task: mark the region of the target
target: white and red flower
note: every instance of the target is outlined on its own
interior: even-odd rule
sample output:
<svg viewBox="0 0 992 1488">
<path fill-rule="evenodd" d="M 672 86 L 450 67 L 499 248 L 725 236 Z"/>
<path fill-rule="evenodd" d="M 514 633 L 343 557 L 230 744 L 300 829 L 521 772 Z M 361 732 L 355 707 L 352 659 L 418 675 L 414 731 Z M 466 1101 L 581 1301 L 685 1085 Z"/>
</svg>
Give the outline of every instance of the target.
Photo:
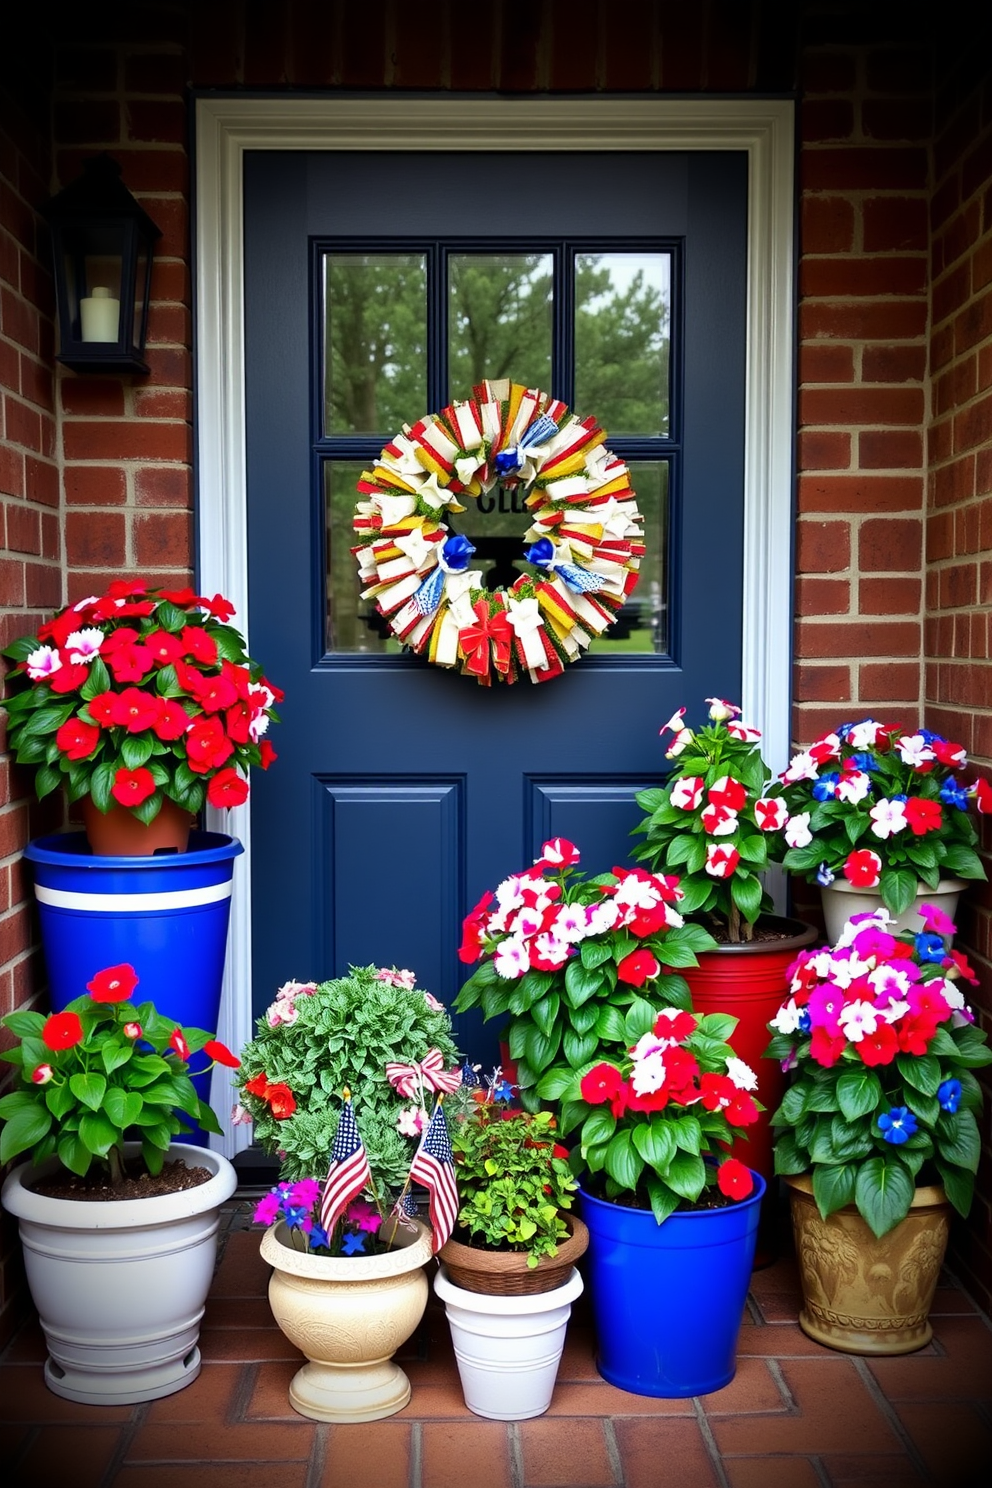
<svg viewBox="0 0 992 1488">
<path fill-rule="evenodd" d="M 790 819 L 785 802 L 780 798 L 761 798 L 755 802 L 754 811 L 756 824 L 764 832 L 782 830 Z"/>
<path fill-rule="evenodd" d="M 685 776 L 676 780 L 672 786 L 669 799 L 672 805 L 683 810 L 696 810 L 701 802 L 704 786 L 704 782 L 701 777 L 693 776 Z"/>
<path fill-rule="evenodd" d="M 740 861 L 740 854 L 733 846 L 710 843 L 707 847 L 707 854 L 705 866 L 706 873 L 715 878 L 724 879 L 731 877 L 735 871 Z"/>
<path fill-rule="evenodd" d="M 785 840 L 790 848 L 801 848 L 809 845 L 814 839 L 809 827 L 811 816 L 810 812 L 801 812 L 789 818 L 784 830 Z"/>
<path fill-rule="evenodd" d="M 738 720 L 733 720 L 727 723 L 727 733 L 734 739 L 740 742 L 751 743 L 759 742 L 762 736 L 761 731 Z"/>
<path fill-rule="evenodd" d="M 715 722 L 725 722 L 741 715 L 741 708 L 723 699 L 713 697 L 705 700 L 710 705 L 709 712 L 710 719 Z"/>
<path fill-rule="evenodd" d="M 879 854 L 867 849 L 860 849 L 849 854 L 843 866 L 843 875 L 856 888 L 876 888 L 880 880 L 882 863 Z"/>
<path fill-rule="evenodd" d="M 731 835 L 738 829 L 739 821 L 737 813 L 723 805 L 711 803 L 703 809 L 700 819 L 706 833 L 715 837 Z"/>
</svg>

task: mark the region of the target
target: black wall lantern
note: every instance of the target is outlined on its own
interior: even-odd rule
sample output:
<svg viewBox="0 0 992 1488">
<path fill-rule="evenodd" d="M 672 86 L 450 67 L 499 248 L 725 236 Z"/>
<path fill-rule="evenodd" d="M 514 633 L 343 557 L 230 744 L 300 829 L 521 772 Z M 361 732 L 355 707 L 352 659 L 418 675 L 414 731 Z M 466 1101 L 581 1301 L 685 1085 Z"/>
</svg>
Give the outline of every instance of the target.
<svg viewBox="0 0 992 1488">
<path fill-rule="evenodd" d="M 43 211 L 51 229 L 60 342 L 59 361 L 77 371 L 149 372 L 143 357 L 147 328 L 153 247 L 161 232 L 122 183 L 120 165 L 105 153 L 86 162 L 83 176 L 56 195 Z"/>
</svg>

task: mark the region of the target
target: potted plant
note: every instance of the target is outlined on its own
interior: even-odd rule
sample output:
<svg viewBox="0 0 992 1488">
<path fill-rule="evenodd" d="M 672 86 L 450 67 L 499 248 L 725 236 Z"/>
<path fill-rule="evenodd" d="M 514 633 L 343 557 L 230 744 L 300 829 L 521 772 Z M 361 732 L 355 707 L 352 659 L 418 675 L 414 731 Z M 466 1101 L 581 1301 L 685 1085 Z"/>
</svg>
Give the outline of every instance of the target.
<svg viewBox="0 0 992 1488">
<path fill-rule="evenodd" d="M 775 916 L 761 877 L 770 860 L 770 844 L 787 816 L 760 751 L 760 731 L 741 721 L 737 705 L 712 697 L 707 725 L 695 732 L 683 724 L 685 709 L 680 709 L 660 731 L 674 735 L 666 755 L 674 764 L 663 786 L 640 792 L 637 803 L 648 813 L 636 830 L 645 837 L 632 856 L 652 868 L 680 874 L 681 912 L 705 925 L 718 943 L 685 973 L 697 1011 L 730 1013 L 738 1020 L 732 1041 L 737 1054 L 758 1070 L 759 1092 L 767 1112 L 779 1104 L 786 1084 L 778 1066 L 760 1059 L 767 1041 L 766 1024 L 781 1002 L 787 982 L 787 969 L 800 948 L 815 940 L 816 930 L 800 921 Z M 773 1174 L 772 1135 L 766 1113 L 750 1135 L 749 1162 L 769 1183 Z M 760 1259 L 769 1259 L 771 1245 L 763 1234 Z"/>
<path fill-rule="evenodd" d="M 776 854 L 788 869 L 820 885 L 828 939 L 836 942 L 848 917 L 883 903 L 901 928 L 918 929 L 917 909 L 924 898 L 938 901 L 945 914 L 953 919 L 964 880 L 986 878 L 976 851 L 977 835 L 969 811 L 969 797 L 976 797 L 979 811 L 992 809 L 992 792 L 983 780 L 967 788 L 959 777 L 968 760 L 964 748 L 926 729 L 907 730 L 900 724 L 880 723 L 871 718 L 841 725 L 794 755 L 782 777 L 787 818 L 777 827 Z"/>
<path fill-rule="evenodd" d="M 48 1343 L 45 1382 L 57 1395 L 86 1404 L 128 1404 L 172 1394 L 200 1373 L 199 1326 L 215 1263 L 219 1208 L 237 1187 L 233 1166 L 220 1154 L 174 1140 L 193 1124 L 219 1132 L 214 1112 L 198 1097 L 187 1071 L 189 1054 L 201 1050 L 219 1064 L 236 1068 L 238 1059 L 203 1030 L 180 1027 L 149 1003 L 131 1000 L 139 979 L 129 964 L 103 968 L 88 984 L 88 993 L 53 1015 L 21 1010 L 1 1019 L 18 1042 L 1 1056 L 18 1070 L 17 1087 L 0 1100 L 0 1163 L 30 1151 L 34 1160 L 12 1169 L 2 1186 L 2 1207 L 18 1218 L 29 1286 Z"/>
<path fill-rule="evenodd" d="M 800 1325 L 808 1335 L 831 1347 L 855 1353 L 904 1353 L 923 1346 L 932 1335 L 928 1315 L 946 1244 L 950 1208 L 968 1214 L 980 1155 L 981 1090 L 973 1071 L 992 1063 L 992 1056 L 959 987 L 960 977 L 976 981 L 963 955 L 946 949 L 954 927 L 938 907 L 926 905 L 923 931 L 893 934 L 885 908 L 851 918 L 833 948 L 803 953 L 797 962 L 787 999 L 771 1023 L 770 1054 L 792 1071 L 793 1082 L 774 1117 L 776 1170 L 788 1181 L 804 1297 Z"/>
<path fill-rule="evenodd" d="M 378 1420 L 403 1408 L 410 1398 L 410 1383 L 390 1357 L 419 1324 L 429 1294 L 424 1268 L 433 1251 L 431 1231 L 403 1211 L 416 1144 L 429 1128 L 428 1108 L 435 1093 L 454 1090 L 461 1081 L 447 1013 L 432 995 L 417 988 L 413 973 L 369 966 L 320 984 L 287 982 L 258 1022 L 256 1036 L 243 1050 L 239 1086 L 244 1118 L 254 1121 L 256 1142 L 279 1157 L 283 1183 L 262 1205 L 256 1217 L 268 1225 L 260 1249 L 273 1270 L 268 1294 L 278 1326 L 309 1359 L 290 1384 L 290 1400 L 295 1410 L 313 1419 L 336 1422 Z"/>
<path fill-rule="evenodd" d="M 588 1271 L 598 1342 L 597 1366 L 606 1380 L 633 1393 L 669 1398 L 701 1395 L 724 1387 L 736 1372 L 736 1347 L 755 1251 L 763 1178 L 728 1152 L 735 1138 L 754 1125 L 760 1109 L 753 1095 L 757 1078 L 729 1045 L 734 1018 L 645 1005 L 633 1027 L 618 1040 L 604 1027 L 594 1059 L 574 1074 L 561 1092 L 563 1134 L 578 1131 L 572 1164 L 583 1172 L 579 1201 L 590 1234 Z"/>
<path fill-rule="evenodd" d="M 542 1415 L 550 1405 L 572 1303 L 583 1289 L 575 1264 L 587 1248 L 588 1234 L 581 1220 L 569 1213 L 576 1184 L 568 1165 L 568 1152 L 556 1142 L 556 1118 L 549 1112 L 530 1113 L 505 1105 L 511 1091 L 498 1068 L 482 1088 L 463 1087 L 461 1101 L 447 1105 L 459 1205 L 455 1231 L 438 1252 L 442 1265 L 434 1285 L 446 1308 L 466 1404 L 476 1415 L 512 1421 Z"/>
</svg>

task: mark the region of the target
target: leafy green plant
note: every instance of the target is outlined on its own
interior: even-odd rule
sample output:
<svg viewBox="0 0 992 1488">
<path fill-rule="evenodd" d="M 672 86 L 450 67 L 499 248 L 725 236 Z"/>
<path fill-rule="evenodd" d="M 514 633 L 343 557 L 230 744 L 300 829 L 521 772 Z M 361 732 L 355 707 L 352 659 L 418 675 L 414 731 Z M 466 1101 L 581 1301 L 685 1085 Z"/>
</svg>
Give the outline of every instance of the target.
<svg viewBox="0 0 992 1488">
<path fill-rule="evenodd" d="M 569 1209 L 577 1186 L 569 1168 L 567 1150 L 556 1143 L 556 1118 L 549 1112 L 530 1113 L 507 1108 L 486 1091 L 478 1090 L 449 1124 L 459 1196 L 458 1226 L 484 1248 L 528 1252 L 528 1267 L 535 1267 L 543 1255 L 555 1256 L 559 1241 L 569 1234 L 561 1211 Z"/>
<path fill-rule="evenodd" d="M 661 730 L 674 732 L 666 757 L 676 761 L 663 786 L 639 792 L 637 802 L 648 814 L 635 830 L 646 837 L 632 855 L 655 869 L 680 873 L 681 912 L 705 918 L 718 937 L 733 943 L 752 940 L 754 923 L 773 907 L 759 877 L 770 861 L 767 835 L 786 819 L 783 803 L 767 794 L 771 775 L 758 750 L 759 731 L 737 720 L 741 709 L 720 699 L 710 699 L 710 723 L 697 732 L 683 726 L 684 707 Z"/>
<path fill-rule="evenodd" d="M 481 963 L 462 988 L 455 1005 L 461 1011 L 480 1005 L 485 1018 L 504 1021 L 524 1107 L 535 1111 L 544 1100 L 553 1102 L 606 1050 L 619 1053 L 652 1027 L 656 1005 L 691 1007 L 690 987 L 676 969 L 696 965 L 696 953 L 716 945 L 704 927 L 684 923 L 676 907 L 681 898 L 680 881 L 637 868 L 616 868 L 613 873 L 586 880 L 573 876 L 579 850 L 564 839 L 552 839 L 533 868 L 511 876 L 485 897 L 465 921 L 460 958 Z"/>
<path fill-rule="evenodd" d="M 20 1086 L 0 1099 L 0 1164 L 29 1150 L 36 1164 L 54 1156 L 71 1173 L 85 1177 L 94 1162 L 116 1185 L 125 1178 L 123 1141 L 130 1134 L 140 1140 L 142 1159 L 149 1173 L 158 1174 L 173 1139 L 191 1129 L 185 1117 L 207 1131 L 221 1132 L 212 1109 L 198 1097 L 188 1073 L 188 1056 L 203 1049 L 217 1063 L 236 1068 L 238 1059 L 204 1030 L 183 1027 L 158 1013 L 151 1002 L 136 1004 L 129 1000 L 138 980 L 131 965 L 123 964 L 100 971 L 88 985 L 89 995 L 73 1000 L 64 1011 L 47 1016 L 33 1011 L 17 1011 L 0 1019 L 19 1042 L 0 1056 L 20 1071 Z"/>
<path fill-rule="evenodd" d="M 457 1060 L 448 1013 L 433 997 L 416 987 L 413 973 L 351 967 L 349 975 L 320 984 L 287 982 L 257 1024 L 256 1036 L 243 1049 L 239 1083 L 244 1112 L 254 1123 L 256 1141 L 268 1152 L 279 1155 L 284 1180 L 298 1181 L 326 1174 L 339 1119 L 343 1091 L 348 1088 L 378 1197 L 382 1203 L 402 1189 L 410 1169 L 413 1144 L 426 1122 L 424 1091 L 430 1096 L 430 1085 L 422 1086 L 419 1097 L 400 1094 L 387 1077 L 386 1064 L 422 1062 L 435 1049 L 445 1067 Z"/>
<path fill-rule="evenodd" d="M 228 623 L 234 608 L 219 594 L 208 600 L 189 589 L 147 591 L 142 583 L 117 580 L 106 593 L 60 611 L 33 636 L 20 638 L 2 652 L 15 663 L 10 674 L 12 692 L 6 703 L 10 744 L 18 763 L 36 767 L 35 788 L 39 800 L 64 785 L 71 802 L 89 795 L 102 814 L 121 804 L 146 825 L 157 816 L 166 797 L 194 815 L 206 803 L 219 808 L 241 805 L 249 793 L 244 775 L 252 764 L 266 769 L 276 755 L 264 735 L 282 694 L 246 654 L 242 636 Z"/>
<path fill-rule="evenodd" d="M 766 1053 L 795 1071 L 795 1078 L 771 1123 L 779 1132 L 775 1146 L 775 1171 L 783 1175 L 812 1172 L 813 1195 L 823 1217 L 853 1203 L 876 1235 L 886 1234 L 907 1215 L 917 1181 L 942 1183 L 951 1203 L 964 1216 L 970 1211 L 981 1147 L 977 1118 L 983 1095 L 973 1071 L 992 1063 L 992 1055 L 956 983 L 962 975 L 976 981 L 963 955 L 947 951 L 944 940 L 955 928 L 939 908 L 923 905 L 924 929 L 916 935 L 890 935 L 886 910 L 851 918 L 834 949 L 803 951 L 797 963 L 788 998 L 769 1025 L 774 1036 Z"/>
</svg>

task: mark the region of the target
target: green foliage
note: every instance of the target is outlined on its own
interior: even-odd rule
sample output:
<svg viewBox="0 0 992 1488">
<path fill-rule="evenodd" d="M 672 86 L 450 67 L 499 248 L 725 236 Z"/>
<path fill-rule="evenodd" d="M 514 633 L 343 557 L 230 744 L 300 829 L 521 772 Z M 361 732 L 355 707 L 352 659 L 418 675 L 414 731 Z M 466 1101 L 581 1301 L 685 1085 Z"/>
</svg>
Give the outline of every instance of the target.
<svg viewBox="0 0 992 1488">
<path fill-rule="evenodd" d="M 737 739 L 728 729 L 727 704 L 713 704 L 710 723 L 697 731 L 682 729 L 668 753 L 676 761 L 664 785 L 638 794 L 638 803 L 648 814 L 634 830 L 645 838 L 632 855 L 657 872 L 678 872 L 684 897 L 683 910 L 711 925 L 719 936 L 733 942 L 751 939 L 755 921 L 773 906 L 759 879 L 768 863 L 767 835 L 755 810 L 756 802 L 775 794 L 756 740 Z M 729 871 L 723 876 L 714 875 L 711 855 L 714 850 L 731 854 Z M 725 814 L 722 821 L 714 814 L 722 809 Z"/>
<path fill-rule="evenodd" d="M 84 1177 L 94 1164 L 115 1184 L 124 1178 L 124 1140 L 140 1139 L 143 1159 L 149 1172 L 158 1172 L 172 1141 L 190 1130 L 187 1117 L 209 1131 L 221 1131 L 212 1109 L 196 1095 L 181 1048 L 197 1053 L 213 1038 L 204 1030 L 184 1028 L 159 1014 L 151 1003 L 99 1001 L 88 995 L 72 1001 L 64 1012 L 47 1018 L 40 1013 L 17 1011 L 0 1020 L 19 1042 L 3 1056 L 18 1068 L 21 1080 L 0 1101 L 0 1164 L 30 1151 L 36 1164 L 54 1155 L 72 1173 Z"/>
<path fill-rule="evenodd" d="M 448 1068 L 457 1058 L 448 1013 L 431 1008 L 423 991 L 377 980 L 377 967 L 351 968 L 348 976 L 305 987 L 294 997 L 295 1020 L 270 1023 L 279 999 L 257 1023 L 257 1034 L 244 1048 L 238 1081 L 241 1101 L 252 1116 L 256 1141 L 268 1152 L 280 1155 L 283 1176 L 290 1181 L 326 1174 L 345 1087 L 351 1091 L 355 1116 L 380 1198 L 399 1190 L 405 1182 L 413 1154 L 412 1140 L 401 1135 L 396 1122 L 411 1101 L 398 1095 L 385 1077 L 386 1062 L 422 1061 L 431 1049 L 439 1049 Z M 263 1074 L 270 1084 L 288 1087 L 293 1109 L 281 1119 L 270 1102 L 244 1087 Z"/>
<path fill-rule="evenodd" d="M 536 1266 L 543 1255 L 555 1256 L 558 1244 L 569 1233 L 560 1211 L 570 1208 L 576 1184 L 569 1169 L 566 1150 L 555 1145 L 555 1118 L 548 1112 L 504 1111 L 498 1104 L 465 1102 L 461 1114 L 448 1121 L 455 1158 L 460 1206 L 457 1224 L 485 1248 L 527 1252 L 529 1266 Z"/>
</svg>

